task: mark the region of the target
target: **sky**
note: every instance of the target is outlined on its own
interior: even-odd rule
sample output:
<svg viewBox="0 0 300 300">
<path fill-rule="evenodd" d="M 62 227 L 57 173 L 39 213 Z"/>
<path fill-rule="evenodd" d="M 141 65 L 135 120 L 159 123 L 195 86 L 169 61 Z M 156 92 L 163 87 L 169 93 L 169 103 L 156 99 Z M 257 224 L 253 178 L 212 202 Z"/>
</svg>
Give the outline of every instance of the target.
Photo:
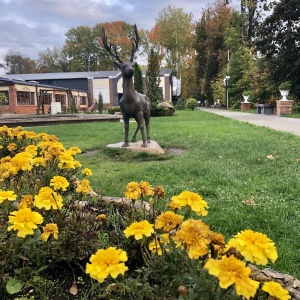
<svg viewBox="0 0 300 300">
<path fill-rule="evenodd" d="M 184 12 L 193 14 L 194 20 L 199 20 L 202 11 L 209 3 L 214 3 L 214 0 L 106 0 L 0 0 L 0 63 L 4 63 L 3 59 L 9 50 L 19 51 L 23 56 L 33 59 L 37 59 L 39 52 L 43 52 L 48 48 L 52 49 L 55 46 L 63 46 L 65 42 L 65 34 L 69 29 L 81 26 L 87 26 L 94 27 L 97 23 L 117 21 L 124 21 L 131 24 L 136 23 L 138 29 L 142 28 L 150 30 L 155 26 L 155 20 L 162 9 L 171 6 L 178 8 L 182 8 Z M 4 74 L 4 69 L 0 69 L 0 73 Z"/>
</svg>

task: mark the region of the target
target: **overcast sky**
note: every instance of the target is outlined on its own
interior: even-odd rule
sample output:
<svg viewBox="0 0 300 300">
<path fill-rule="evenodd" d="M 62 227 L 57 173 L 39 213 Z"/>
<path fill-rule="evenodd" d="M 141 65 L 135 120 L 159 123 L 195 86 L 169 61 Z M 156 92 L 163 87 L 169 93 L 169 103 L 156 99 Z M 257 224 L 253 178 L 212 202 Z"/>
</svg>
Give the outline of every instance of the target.
<svg viewBox="0 0 300 300">
<path fill-rule="evenodd" d="M 138 28 L 151 29 L 155 24 L 155 20 L 161 10 L 169 5 L 179 8 L 183 8 L 184 12 L 193 14 L 195 20 L 199 19 L 203 8 L 208 4 L 215 0 L 108 0 L 0 0 L 0 63 L 3 63 L 3 59 L 9 50 L 19 51 L 25 56 L 34 59 L 38 59 L 38 53 L 54 46 L 60 46 L 64 45 L 65 39 L 65 33 L 71 28 L 82 26 L 87 26 L 94 27 L 97 23 L 117 21 L 124 21 L 132 24 L 136 23 Z M 0 73 L 3 73 L 3 69 L 0 69 Z"/>
</svg>

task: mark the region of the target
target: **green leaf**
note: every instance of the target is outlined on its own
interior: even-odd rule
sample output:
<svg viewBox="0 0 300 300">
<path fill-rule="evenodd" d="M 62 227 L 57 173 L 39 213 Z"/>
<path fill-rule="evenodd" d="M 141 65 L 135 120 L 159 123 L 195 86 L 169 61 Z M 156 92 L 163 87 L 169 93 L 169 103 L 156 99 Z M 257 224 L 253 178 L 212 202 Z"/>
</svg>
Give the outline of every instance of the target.
<svg viewBox="0 0 300 300">
<path fill-rule="evenodd" d="M 14 294 L 20 292 L 23 286 L 23 283 L 19 281 L 20 280 L 14 278 L 10 278 L 7 283 L 6 285 L 6 289 L 9 294 Z"/>
</svg>

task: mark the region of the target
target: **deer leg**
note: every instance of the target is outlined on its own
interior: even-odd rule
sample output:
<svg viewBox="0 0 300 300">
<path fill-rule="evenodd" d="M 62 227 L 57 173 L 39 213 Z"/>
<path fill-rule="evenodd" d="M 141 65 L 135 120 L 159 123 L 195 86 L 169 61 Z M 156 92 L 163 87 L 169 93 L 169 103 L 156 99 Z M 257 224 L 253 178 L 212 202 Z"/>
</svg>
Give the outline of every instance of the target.
<svg viewBox="0 0 300 300">
<path fill-rule="evenodd" d="M 126 147 L 129 146 L 128 134 L 129 128 L 129 118 L 123 115 L 124 125 L 124 145 L 123 143 L 122 147 Z"/>
<path fill-rule="evenodd" d="M 136 142 L 136 136 L 139 130 L 139 124 L 137 124 L 137 127 L 131 139 L 131 142 Z"/>
<path fill-rule="evenodd" d="M 138 124 L 138 129 L 140 129 L 142 136 L 142 140 L 143 142 L 142 147 L 147 147 L 147 144 L 145 136 L 144 127 L 144 122 L 143 113 L 141 112 L 137 115 L 136 120 Z"/>
<path fill-rule="evenodd" d="M 145 118 L 146 131 L 147 139 L 147 143 L 150 143 L 151 142 L 150 137 L 150 128 L 149 124 L 150 122 L 150 118 L 148 117 Z"/>
</svg>

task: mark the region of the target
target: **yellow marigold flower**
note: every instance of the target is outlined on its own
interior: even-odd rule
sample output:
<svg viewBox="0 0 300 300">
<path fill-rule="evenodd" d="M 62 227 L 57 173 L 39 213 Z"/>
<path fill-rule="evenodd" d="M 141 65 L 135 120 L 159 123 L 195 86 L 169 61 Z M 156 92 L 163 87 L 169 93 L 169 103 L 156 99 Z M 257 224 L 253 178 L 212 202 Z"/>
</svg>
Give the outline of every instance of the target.
<svg viewBox="0 0 300 300">
<path fill-rule="evenodd" d="M 58 190 L 60 189 L 64 191 L 66 191 L 66 190 L 69 185 L 69 183 L 65 177 L 61 176 L 54 176 L 50 181 L 50 186 L 52 186 L 54 190 Z"/>
<path fill-rule="evenodd" d="M 75 169 L 74 160 L 73 156 L 68 152 L 66 151 L 59 155 L 59 159 L 60 161 L 58 166 L 62 169 Z"/>
<path fill-rule="evenodd" d="M 132 200 L 136 200 L 141 196 L 141 192 L 140 185 L 136 182 L 131 182 L 127 184 L 125 193 L 125 197 Z"/>
<path fill-rule="evenodd" d="M 106 220 L 106 218 L 107 218 L 105 214 L 101 214 L 96 217 L 100 220 Z"/>
<path fill-rule="evenodd" d="M 76 160 L 75 159 L 73 163 L 74 167 L 74 168 L 78 168 L 82 167 L 82 163 L 81 165 L 80 161 Z"/>
<path fill-rule="evenodd" d="M 36 157 L 34 158 L 33 159 L 32 164 L 35 166 L 44 166 L 45 168 L 46 164 L 46 161 L 44 157 Z"/>
<path fill-rule="evenodd" d="M 11 160 L 11 167 L 14 171 L 14 173 L 16 173 L 20 170 L 24 171 L 26 170 L 30 171 L 32 169 L 32 165 L 30 163 L 32 159 L 32 155 L 30 153 L 26 152 L 20 152 L 22 153 L 17 153 Z"/>
<path fill-rule="evenodd" d="M 156 218 L 155 225 L 155 229 L 162 229 L 166 232 L 169 232 L 177 227 L 177 226 L 181 224 L 183 220 L 183 216 L 175 214 L 176 213 L 169 211 L 165 211 L 167 212 L 163 213 Z"/>
<path fill-rule="evenodd" d="M 251 230 L 245 230 L 240 232 L 231 239 L 226 246 L 227 249 L 232 247 L 236 248 L 247 261 L 255 263 L 259 265 L 266 265 L 269 259 L 274 263 L 278 257 L 277 251 L 274 242 L 268 238 L 265 234 L 259 232 L 255 232 Z"/>
<path fill-rule="evenodd" d="M 82 151 L 77 147 L 72 147 L 67 151 L 72 155 L 80 154 Z"/>
<path fill-rule="evenodd" d="M 266 292 L 271 296 L 278 300 L 287 300 L 291 299 L 291 296 L 290 296 L 288 291 L 283 288 L 279 283 L 272 281 L 268 281 L 270 282 L 265 282 L 262 287 L 262 290 Z"/>
<path fill-rule="evenodd" d="M 151 236 L 152 233 L 154 233 L 153 224 L 151 224 L 146 220 L 138 222 L 134 222 L 124 230 L 125 235 L 128 239 L 129 236 L 134 236 L 135 239 L 138 240 L 142 239 L 144 235 L 145 236 L 147 237 Z"/>
<path fill-rule="evenodd" d="M 82 174 L 83 174 L 87 176 L 92 176 L 92 173 L 91 169 L 87 168 L 85 168 L 82 170 Z"/>
<path fill-rule="evenodd" d="M 4 148 L 1 144 L 0 147 L 0 149 L 3 149 Z"/>
<path fill-rule="evenodd" d="M 36 139 L 37 139 L 38 136 L 35 132 L 31 131 L 26 131 L 25 134 L 26 134 L 26 138 L 29 139 L 33 139 L 31 140 Z"/>
<path fill-rule="evenodd" d="M 55 210 L 61 209 L 63 206 L 63 200 L 61 196 L 49 187 L 42 187 L 39 192 L 34 198 L 34 205 L 39 208 L 45 208 L 46 210 L 50 210 L 51 208 Z"/>
<path fill-rule="evenodd" d="M 47 226 L 43 226 L 42 229 L 43 229 L 43 233 L 41 234 L 40 239 L 41 239 L 46 242 L 49 238 L 51 234 L 52 235 L 54 239 L 58 239 L 58 229 L 57 224 L 53 223 L 49 223 L 45 225 Z"/>
<path fill-rule="evenodd" d="M 224 256 L 219 260 L 209 259 L 203 267 L 208 270 L 209 274 L 210 274 L 218 278 L 220 287 L 226 289 L 234 283 L 237 295 L 244 296 L 247 300 L 254 296 L 259 286 L 259 282 L 253 280 L 249 277 L 251 273 L 251 269 L 242 261 L 232 255 L 228 257 Z"/>
<path fill-rule="evenodd" d="M 16 150 L 17 149 L 17 145 L 14 143 L 9 143 L 7 146 L 8 151 L 10 151 L 11 152 Z"/>
<path fill-rule="evenodd" d="M 152 187 L 148 182 L 142 181 L 140 183 L 140 188 L 141 194 L 143 197 L 150 196 L 154 195 L 154 191 Z"/>
<path fill-rule="evenodd" d="M 202 256 L 208 253 L 208 245 L 211 241 L 211 232 L 208 225 L 200 220 L 189 219 L 181 224 L 180 229 L 176 233 L 173 239 L 177 246 L 178 247 L 183 247 L 188 252 L 188 256 L 192 259 L 197 259 Z"/>
<path fill-rule="evenodd" d="M 189 206 L 190 207 L 192 211 L 196 212 L 197 215 L 206 216 L 208 212 L 205 210 L 209 207 L 208 206 L 207 202 L 205 201 L 196 193 L 188 191 L 184 191 L 177 196 L 172 197 L 171 202 L 174 202 L 170 205 L 176 206 L 175 207 L 180 209 L 185 206 Z"/>
<path fill-rule="evenodd" d="M 59 157 L 59 156 L 65 152 L 65 149 L 63 145 L 59 142 L 49 142 L 49 141 L 45 143 L 45 145 L 41 144 L 43 145 L 43 149 L 46 149 L 51 156 Z"/>
<path fill-rule="evenodd" d="M 33 196 L 31 195 L 23 195 L 20 202 L 18 206 L 19 209 L 27 208 L 31 208 L 33 205 Z"/>
<path fill-rule="evenodd" d="M 168 233 L 164 233 L 166 234 L 162 234 L 157 238 L 155 238 L 150 244 L 149 242 L 149 247 L 148 245 L 150 251 L 160 256 L 162 255 L 162 250 L 161 246 L 168 244 L 170 240 L 170 237 Z M 169 251 L 169 249 L 164 249 L 167 251 Z"/>
<path fill-rule="evenodd" d="M 86 194 L 92 191 L 92 188 L 91 188 L 89 180 L 83 179 L 83 180 L 76 182 L 77 186 L 76 191 L 78 193 Z"/>
<path fill-rule="evenodd" d="M 0 189 L 0 204 L 4 202 L 6 200 L 12 201 L 16 200 L 17 196 L 14 192 L 15 191 L 5 191 Z"/>
<path fill-rule="evenodd" d="M 106 250 L 102 249 L 98 250 L 95 254 L 91 255 L 90 260 L 91 264 L 87 263 L 86 266 L 86 273 L 90 275 L 90 277 L 102 283 L 109 275 L 113 278 L 116 278 L 120 274 L 124 275 L 124 274 L 128 269 L 124 262 L 128 260 L 126 252 L 120 249 L 114 247 L 110 247 Z"/>
<path fill-rule="evenodd" d="M 27 147 L 26 145 L 25 152 L 26 152 L 30 153 L 32 156 L 36 156 L 37 154 L 37 146 L 33 145 L 28 145 Z"/>
<path fill-rule="evenodd" d="M 154 194 L 156 197 L 161 198 L 165 198 L 165 192 L 163 187 L 161 186 L 157 186 L 155 189 Z"/>
<path fill-rule="evenodd" d="M 9 217 L 9 221 L 12 225 L 8 227 L 8 231 L 13 230 L 18 231 L 17 236 L 24 238 L 26 235 L 30 235 L 34 234 L 34 230 L 32 229 L 36 229 L 38 224 L 41 224 L 43 221 L 43 217 L 38 213 L 33 211 L 32 212 L 30 208 L 26 208 L 22 209 L 19 209 L 21 210 L 11 212 L 10 216 Z"/>
</svg>

